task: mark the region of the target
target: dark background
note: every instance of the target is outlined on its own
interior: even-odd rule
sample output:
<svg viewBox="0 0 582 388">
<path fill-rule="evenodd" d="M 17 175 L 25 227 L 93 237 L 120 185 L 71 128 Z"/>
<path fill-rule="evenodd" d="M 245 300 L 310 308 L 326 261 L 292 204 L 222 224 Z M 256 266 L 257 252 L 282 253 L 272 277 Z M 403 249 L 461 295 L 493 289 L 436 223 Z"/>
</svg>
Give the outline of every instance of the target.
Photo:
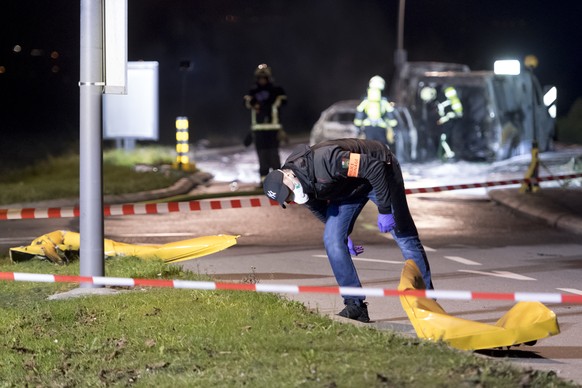
<svg viewBox="0 0 582 388">
<path fill-rule="evenodd" d="M 307 134 L 323 109 L 337 100 L 359 98 L 364 92 L 369 78 L 377 73 L 390 80 L 393 74 L 393 54 L 396 47 L 398 0 L 129 0 L 129 61 L 154 60 L 160 62 L 160 143 L 172 144 L 175 138 L 174 120 L 179 114 L 190 117 L 191 138 L 195 142 L 205 137 L 215 144 L 239 144 L 248 130 L 250 115 L 243 105 L 242 97 L 253 84 L 253 71 L 259 63 L 268 63 L 272 68 L 276 82 L 285 88 L 289 102 L 281 116 L 287 132 Z M 29 159 L 78 149 L 79 127 L 78 105 L 80 1 L 70 0 L 33 1 L 29 0 L 3 0 L 0 6 L 0 65 L 5 69 L 0 74 L 0 164 L 4 166 L 27 163 Z M 404 44 L 410 61 L 441 61 L 465 63 L 475 70 L 491 70 L 495 59 L 504 58 L 522 59 L 530 53 L 540 60 L 536 72 L 542 84 L 554 84 L 559 88 L 558 115 L 565 115 L 576 98 L 582 95 L 582 29 L 580 25 L 582 2 L 525 1 L 409 0 L 406 4 Z M 178 66 L 184 60 L 191 61 L 192 69 L 185 73 Z M 182 82 L 186 82 L 186 95 L 182 101 Z M 23 48 L 20 52 L 13 51 L 16 44 Z M 58 58 L 50 58 L 53 51 L 58 52 Z"/>
</svg>

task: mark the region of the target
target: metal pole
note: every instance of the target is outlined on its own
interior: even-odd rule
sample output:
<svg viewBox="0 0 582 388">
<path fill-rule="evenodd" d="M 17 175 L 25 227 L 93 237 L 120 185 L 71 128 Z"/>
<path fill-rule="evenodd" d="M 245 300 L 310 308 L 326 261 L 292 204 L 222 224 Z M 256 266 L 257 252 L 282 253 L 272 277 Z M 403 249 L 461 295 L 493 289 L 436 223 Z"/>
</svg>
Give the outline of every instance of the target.
<svg viewBox="0 0 582 388">
<path fill-rule="evenodd" d="M 405 0 L 400 0 L 399 5 L 399 11 L 398 28 L 397 49 L 399 50 L 403 50 L 403 42 L 404 24 L 405 4 Z"/>
<path fill-rule="evenodd" d="M 102 184 L 102 128 L 101 124 L 102 94 L 104 84 L 102 75 L 103 51 L 103 9 L 102 0 L 81 0 L 80 61 L 80 212 L 80 276 L 104 276 L 104 241 Z M 81 287 L 97 287 L 89 283 L 82 283 Z"/>
<path fill-rule="evenodd" d="M 537 142 L 537 133 L 536 110 L 536 105 L 537 99 L 536 97 L 537 91 L 534 79 L 535 75 L 534 74 L 534 67 L 528 66 L 532 96 L 531 100 L 532 106 L 531 112 L 532 110 L 532 126 L 533 130 L 532 135 L 533 140 L 532 145 Z"/>
<path fill-rule="evenodd" d="M 394 63 L 395 63 L 397 73 L 401 69 L 402 65 L 406 62 L 407 58 L 407 54 L 403 46 L 404 25 L 405 15 L 405 0 L 400 0 L 399 5 L 398 27 L 397 38 L 397 47 L 395 51 Z"/>
<path fill-rule="evenodd" d="M 400 0 L 399 3 L 398 26 L 397 35 L 397 46 L 394 52 L 394 63 L 395 67 L 394 80 L 392 84 L 391 97 L 394 102 L 401 103 L 401 88 L 399 84 L 400 74 L 403 67 L 407 60 L 407 54 L 403 44 L 405 12 L 405 0 Z"/>
</svg>

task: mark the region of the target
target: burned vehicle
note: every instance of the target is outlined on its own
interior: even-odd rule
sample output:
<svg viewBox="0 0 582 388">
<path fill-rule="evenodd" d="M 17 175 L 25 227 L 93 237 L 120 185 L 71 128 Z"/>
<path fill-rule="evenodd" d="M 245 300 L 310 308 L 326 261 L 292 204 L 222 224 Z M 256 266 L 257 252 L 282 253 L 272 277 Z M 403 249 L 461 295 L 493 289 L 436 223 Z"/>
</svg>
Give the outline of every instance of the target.
<svg viewBox="0 0 582 388">
<path fill-rule="evenodd" d="M 513 156 L 530 152 L 535 140 L 540 151 L 550 150 L 554 136 L 556 89 L 550 86 L 542 88 L 530 68 L 511 74 L 500 74 L 493 71 L 471 71 L 466 65 L 431 62 L 407 62 L 395 76 L 391 89 L 391 95 L 397 106 L 407 107 L 418 135 L 418 142 L 408 142 L 405 146 L 411 160 L 422 161 L 440 158 L 444 160 L 492 161 L 506 159 Z"/>
<path fill-rule="evenodd" d="M 329 140 L 341 138 L 355 138 L 359 137 L 359 130 L 354 124 L 354 119 L 357 105 L 359 104 L 359 100 L 343 100 L 335 103 L 328 107 L 321 113 L 320 117 L 314 125 L 310 134 L 310 144 L 312 145 L 325 140 Z"/>
<path fill-rule="evenodd" d="M 310 144 L 312 145 L 322 141 L 343 138 L 365 138 L 360 130 L 354 123 L 354 119 L 358 104 L 362 101 L 358 100 L 343 100 L 335 103 L 328 107 L 321 113 L 320 117 L 313 127 L 310 134 Z M 395 106 L 394 114 L 398 124 L 395 128 L 395 144 L 390 146 L 399 157 L 401 161 L 415 160 L 416 156 L 417 133 L 411 115 L 406 107 Z"/>
</svg>

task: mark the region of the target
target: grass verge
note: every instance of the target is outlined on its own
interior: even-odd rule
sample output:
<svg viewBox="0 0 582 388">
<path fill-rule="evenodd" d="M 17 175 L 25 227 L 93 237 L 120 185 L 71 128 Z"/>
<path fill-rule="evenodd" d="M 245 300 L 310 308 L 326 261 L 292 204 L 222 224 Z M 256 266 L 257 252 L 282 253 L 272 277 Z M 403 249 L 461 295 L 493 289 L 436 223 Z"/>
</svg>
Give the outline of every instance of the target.
<svg viewBox="0 0 582 388">
<path fill-rule="evenodd" d="M 33 166 L 7 172 L 0 175 L 0 205 L 6 204 L 65 198 L 75 198 L 79 196 L 79 156 L 72 154 L 56 157 L 52 157 Z M 124 194 L 157 189 L 167 187 L 185 175 L 182 171 L 172 170 L 161 172 L 136 172 L 133 167 L 138 163 L 156 165 L 171 163 L 172 159 L 170 148 L 161 147 L 139 147 L 132 151 L 112 150 L 104 152 L 103 161 L 103 191 L 105 195 L 112 194 Z"/>
<path fill-rule="evenodd" d="M 143 386 L 180 387 L 235 386 L 268 387 L 351 387 L 370 386 L 403 387 L 571 387 L 551 373 L 519 370 L 508 363 L 479 357 L 471 353 L 453 350 L 444 345 L 400 336 L 396 334 L 337 322 L 309 311 L 302 305 L 271 294 L 238 292 L 140 288 L 123 290 L 114 295 L 85 297 L 65 300 L 46 300 L 49 295 L 76 287 L 68 284 L 11 282 L 1 281 L 0 324 L 4 333 L 0 338 L 0 386 L 36 386 L 59 387 L 90 386 Z M 203 280 L 208 278 L 159 261 L 146 261 L 130 257 L 106 260 L 106 276 Z M 79 274 L 78 262 L 63 267 L 42 261 L 31 261 L 14 264 L 3 258 L 0 262 L 0 272 Z"/>
</svg>

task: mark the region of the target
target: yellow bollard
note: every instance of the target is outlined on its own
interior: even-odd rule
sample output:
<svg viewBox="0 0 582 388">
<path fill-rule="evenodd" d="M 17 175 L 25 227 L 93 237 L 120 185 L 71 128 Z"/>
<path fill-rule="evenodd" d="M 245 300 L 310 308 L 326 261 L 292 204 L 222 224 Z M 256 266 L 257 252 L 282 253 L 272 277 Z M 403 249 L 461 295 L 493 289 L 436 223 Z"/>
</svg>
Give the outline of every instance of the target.
<svg viewBox="0 0 582 388">
<path fill-rule="evenodd" d="M 176 117 L 176 154 L 177 152 L 176 160 L 173 167 L 185 171 L 191 171 L 193 168 L 190 163 L 189 156 L 189 122 L 187 117 L 183 116 Z"/>
<path fill-rule="evenodd" d="M 531 157 L 531 161 L 525 176 L 524 179 L 538 179 L 539 163 L 539 154 L 538 145 L 535 139 L 532 143 Z M 538 182 L 533 182 L 523 182 L 520 188 L 520 193 L 531 192 L 535 192 L 539 191 L 540 187 Z"/>
</svg>

